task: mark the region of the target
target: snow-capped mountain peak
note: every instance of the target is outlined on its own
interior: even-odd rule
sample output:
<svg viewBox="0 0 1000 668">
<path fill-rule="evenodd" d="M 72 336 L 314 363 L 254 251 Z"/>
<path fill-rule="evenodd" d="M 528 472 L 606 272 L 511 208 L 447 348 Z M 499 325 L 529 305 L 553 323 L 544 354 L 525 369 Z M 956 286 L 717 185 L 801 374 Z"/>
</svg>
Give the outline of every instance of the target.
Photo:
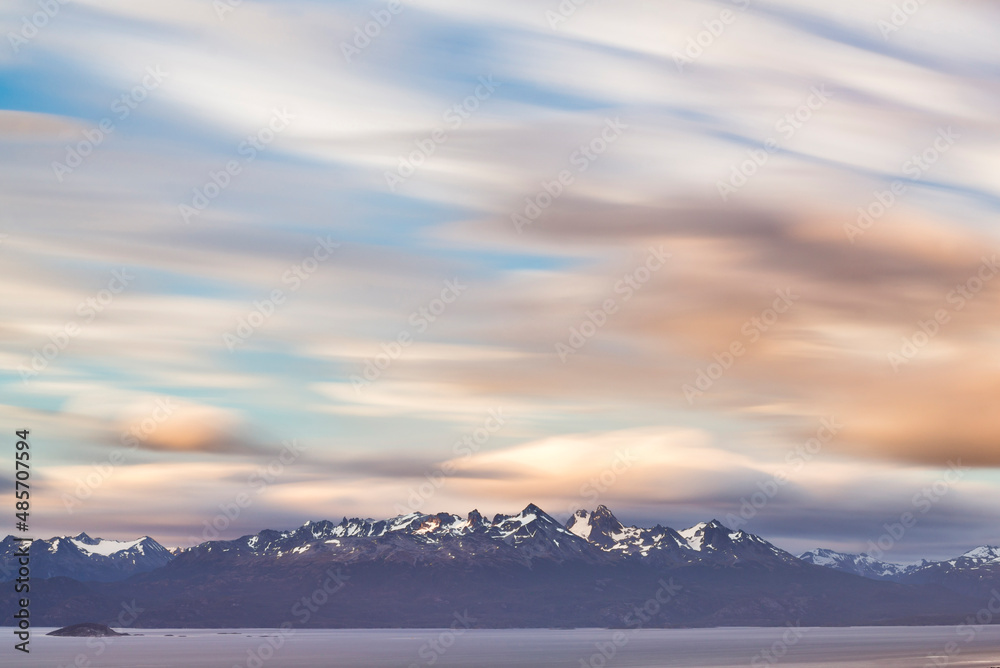
<svg viewBox="0 0 1000 668">
<path fill-rule="evenodd" d="M 467 525 L 470 530 L 474 530 L 487 526 L 487 521 L 477 509 L 473 509 L 468 515 L 466 521 Z"/>
<path fill-rule="evenodd" d="M 1000 547 L 985 545 L 973 549 L 963 554 L 958 558 L 965 558 L 984 563 L 1000 563 Z"/>
<path fill-rule="evenodd" d="M 567 523 L 566 528 L 576 535 L 586 540 L 590 535 L 593 527 L 589 520 L 590 518 L 590 512 L 584 509 L 580 509 L 575 511 Z"/>
<path fill-rule="evenodd" d="M 730 539 L 746 536 L 741 532 L 732 532 L 718 521 L 714 519 L 708 522 L 701 522 L 687 529 L 679 531 L 679 535 L 687 541 L 689 547 L 693 550 L 700 551 L 705 547 L 712 549 L 716 547 L 710 539 L 706 546 L 706 537 L 711 537 L 715 534 L 726 534 L 730 535 Z"/>
<path fill-rule="evenodd" d="M 708 523 L 699 523 L 690 528 L 678 531 L 679 535 L 686 541 L 689 548 L 696 551 L 701 551 L 704 543 L 704 538 L 705 530 L 709 527 Z"/>
<path fill-rule="evenodd" d="M 533 537 L 537 535 L 549 535 L 557 534 L 574 535 L 539 507 L 532 503 L 527 506 L 519 513 L 515 515 L 496 514 L 490 528 L 499 533 L 500 538 L 522 538 Z"/>
<path fill-rule="evenodd" d="M 595 511 L 577 510 L 567 523 L 567 529 L 605 551 L 635 558 L 646 558 L 665 563 L 677 563 L 703 561 L 733 563 L 748 561 L 763 563 L 783 562 L 792 563 L 797 561 L 794 557 L 756 536 L 742 531 L 732 531 L 716 520 L 700 523 L 680 532 L 660 525 L 650 528 L 623 525 L 606 506 L 599 506 Z"/>
<path fill-rule="evenodd" d="M 603 547 L 613 544 L 624 536 L 627 531 L 625 527 L 606 506 L 600 505 L 592 512 L 583 509 L 575 511 L 567 523 L 566 528 L 577 536 Z"/>
<path fill-rule="evenodd" d="M 879 561 L 866 554 L 841 553 L 830 549 L 818 548 L 799 555 L 798 559 L 811 564 L 831 568 L 873 579 L 882 580 L 894 580 L 911 571 L 917 566 L 909 566 L 901 564 Z"/>
<path fill-rule="evenodd" d="M 68 540 L 79 549 L 83 554 L 92 555 L 110 556 L 117 553 L 127 551 L 133 549 L 140 553 L 144 553 L 144 543 L 152 539 L 146 536 L 130 541 L 124 541 L 104 539 L 91 539 L 85 534 L 80 534 L 80 536 Z"/>
<path fill-rule="evenodd" d="M 32 574 L 42 578 L 62 576 L 84 581 L 111 581 L 124 579 L 134 574 L 145 572 L 161 567 L 173 559 L 174 555 L 148 535 L 132 540 L 120 540 L 93 538 L 85 533 L 70 537 L 58 537 L 34 540 L 29 549 L 33 567 Z M 12 536 L 0 541 L 0 571 L 4 570 L 12 563 L 16 563 L 16 546 Z"/>
</svg>

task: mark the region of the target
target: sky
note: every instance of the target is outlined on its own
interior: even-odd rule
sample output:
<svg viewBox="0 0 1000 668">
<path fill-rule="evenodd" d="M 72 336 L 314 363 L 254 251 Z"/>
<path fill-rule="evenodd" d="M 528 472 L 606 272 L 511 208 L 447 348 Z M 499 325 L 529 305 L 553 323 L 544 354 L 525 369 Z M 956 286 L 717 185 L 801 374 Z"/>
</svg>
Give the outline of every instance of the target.
<svg viewBox="0 0 1000 668">
<path fill-rule="evenodd" d="M 32 430 L 32 534 L 132 538 L 146 533 L 171 547 L 344 516 L 385 518 L 410 511 L 515 513 L 532 501 L 563 520 L 575 509 L 609 505 L 625 524 L 682 528 L 714 517 L 796 553 L 819 546 L 860 553 L 878 545 L 889 562 L 952 557 L 981 544 L 998 544 L 1000 398 L 1000 238 L 1000 7 L 982 0 L 903 2 L 841 0 L 488 1 L 14 0 L 0 4 L 0 415 L 12 445 L 18 428 Z M 0 489 L 10 489 L 14 469 L 4 466 Z"/>
</svg>

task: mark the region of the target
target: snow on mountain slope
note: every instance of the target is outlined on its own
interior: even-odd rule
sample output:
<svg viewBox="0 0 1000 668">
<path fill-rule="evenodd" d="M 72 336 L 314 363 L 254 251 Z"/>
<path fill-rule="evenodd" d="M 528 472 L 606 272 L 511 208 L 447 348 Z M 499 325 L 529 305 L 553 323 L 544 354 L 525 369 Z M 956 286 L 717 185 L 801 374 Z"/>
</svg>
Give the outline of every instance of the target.
<svg viewBox="0 0 1000 668">
<path fill-rule="evenodd" d="M 577 510 L 567 523 L 567 530 L 608 552 L 626 555 L 637 555 L 644 557 L 654 553 L 661 557 L 666 553 L 674 553 L 686 543 L 676 531 L 658 525 L 652 528 L 625 527 L 606 506 L 600 505 L 593 512 L 586 510 Z"/>
<path fill-rule="evenodd" d="M 909 584 L 936 584 L 967 595 L 980 596 L 985 592 L 1000 589 L 1000 549 L 994 546 L 984 545 L 968 551 L 953 559 L 935 562 L 924 562 L 908 570 L 900 581 Z"/>
<path fill-rule="evenodd" d="M 898 564 L 879 561 L 865 554 L 848 554 L 822 548 L 804 553 L 798 557 L 808 563 L 823 566 L 877 580 L 931 582 L 947 579 L 967 577 L 974 581 L 988 575 L 1000 575 L 1000 548 L 987 545 L 972 549 L 958 557 L 949 560 L 935 561 L 923 560 L 916 564 Z"/>
<path fill-rule="evenodd" d="M 680 531 L 658 525 L 652 528 L 626 527 L 603 504 L 592 512 L 585 510 L 577 510 L 567 523 L 569 530 L 605 551 L 660 562 L 690 562 L 739 563 L 748 561 L 762 563 L 795 563 L 795 557 L 752 534 L 730 530 L 717 521 L 704 522 Z"/>
<path fill-rule="evenodd" d="M 313 558 L 326 558 L 345 563 L 372 560 L 430 563 L 459 560 L 474 563 L 483 557 L 525 564 L 541 558 L 560 562 L 568 560 L 601 561 L 606 558 L 533 503 L 513 515 L 498 514 L 489 522 L 475 509 L 465 517 L 447 513 L 430 515 L 415 512 L 384 520 L 345 518 L 337 524 L 328 521 L 310 522 L 295 530 L 282 532 L 268 530 L 231 541 L 214 541 L 186 550 L 205 554 L 228 553 L 263 556 L 309 555 Z"/>
<path fill-rule="evenodd" d="M 841 553 L 830 549 L 818 548 L 799 555 L 800 560 L 816 565 L 827 567 L 873 579 L 894 581 L 916 568 L 916 565 L 905 565 L 879 561 L 865 554 L 859 554 Z"/>
<path fill-rule="evenodd" d="M 704 541 L 704 537 L 706 529 L 713 528 L 711 523 L 700 523 L 692 527 L 677 532 L 686 542 L 689 548 L 696 551 L 701 551 Z"/>
<path fill-rule="evenodd" d="M 164 547 L 148 536 L 128 541 L 92 538 L 84 532 L 76 536 L 34 540 L 29 549 L 33 576 L 43 578 L 62 576 L 84 581 L 112 581 L 124 579 L 136 573 L 148 572 L 169 562 L 174 556 Z M 4 579 L 16 561 L 17 543 L 9 536 L 0 543 L 0 579 Z"/>
<path fill-rule="evenodd" d="M 31 548 L 33 571 L 39 577 L 65 576 L 80 580 L 117 580 L 164 566 L 177 557 L 193 560 L 276 558 L 297 558 L 341 563 L 394 562 L 413 564 L 510 564 L 531 565 L 537 560 L 603 565 L 626 562 L 667 568 L 691 564 L 732 565 L 755 564 L 770 568 L 804 563 L 836 569 L 871 579 L 905 582 L 956 583 L 951 587 L 971 589 L 1000 577 L 1000 548 L 988 545 L 975 548 L 952 560 L 905 565 L 882 562 L 863 554 L 846 554 L 820 548 L 795 557 L 754 534 L 728 528 L 714 519 L 679 531 L 659 525 L 648 528 L 624 525 L 606 506 L 576 511 L 564 525 L 532 503 L 515 515 L 497 514 L 490 521 L 475 509 L 464 516 L 448 513 L 427 514 L 416 512 L 381 520 L 344 517 L 339 523 L 328 521 L 309 522 L 291 531 L 265 530 L 233 540 L 211 541 L 171 552 L 149 537 L 130 540 L 93 539 L 86 534 L 35 541 Z M 0 580 L 8 578 L 16 563 L 13 536 L 0 543 Z"/>
<path fill-rule="evenodd" d="M 92 539 L 88 542 L 85 538 L 86 534 L 81 534 L 81 537 L 67 539 L 74 545 L 84 554 L 93 555 L 110 556 L 116 553 L 125 551 L 135 548 L 141 553 L 143 552 L 143 543 L 150 537 L 144 537 L 131 541 L 124 541 L 100 539 Z"/>
<path fill-rule="evenodd" d="M 1000 577 L 1000 548 L 990 545 L 983 545 L 954 558 L 941 561 L 932 561 L 922 560 L 916 564 L 897 564 L 880 561 L 865 554 L 847 554 L 821 548 L 800 554 L 799 559 L 808 563 L 850 573 L 875 580 L 888 580 L 896 582 L 935 582 L 943 579 L 968 578 L 974 582 L 983 578 L 993 576 Z"/>
<path fill-rule="evenodd" d="M 1000 547 L 986 545 L 978 547 L 963 554 L 957 559 L 967 559 L 971 561 L 978 562 L 979 565 L 991 563 L 1000 563 Z"/>
</svg>

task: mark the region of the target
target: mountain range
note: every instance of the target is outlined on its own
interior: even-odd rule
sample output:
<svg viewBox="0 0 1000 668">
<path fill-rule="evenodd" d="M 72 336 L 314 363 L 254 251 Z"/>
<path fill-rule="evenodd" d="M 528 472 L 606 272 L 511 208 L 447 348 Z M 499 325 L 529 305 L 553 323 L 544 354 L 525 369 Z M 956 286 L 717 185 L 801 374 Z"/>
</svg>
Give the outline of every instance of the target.
<svg viewBox="0 0 1000 668">
<path fill-rule="evenodd" d="M 128 542 L 93 539 L 86 535 L 35 541 L 30 548 L 34 623 L 55 625 L 112 621 L 126 601 L 143 610 L 134 625 L 148 627 L 271 627 L 285 622 L 308 627 L 447 627 L 458 614 L 468 614 L 481 627 L 654 626 L 912 624 L 958 623 L 981 608 L 1000 581 L 1000 549 L 984 545 L 953 560 L 904 566 L 820 548 L 796 557 L 753 534 L 727 528 L 715 519 L 680 531 L 659 525 L 649 528 L 623 525 L 606 506 L 575 512 L 564 525 L 532 503 L 518 513 L 487 518 L 475 510 L 465 515 L 412 513 L 383 520 L 362 519 L 310 522 L 292 531 L 267 530 L 233 540 L 210 541 L 172 553 L 148 536 Z M 10 536 L 0 543 L 0 579 L 14 579 L 14 541 Z M 5 587 L 0 601 L 13 597 Z"/>
<path fill-rule="evenodd" d="M 68 577 L 83 581 L 111 581 L 122 580 L 132 575 L 156 569 L 167 564 L 174 557 L 166 548 L 148 536 L 131 541 L 122 541 L 90 538 L 85 532 L 75 536 L 32 541 L 29 551 L 31 574 L 35 578 Z M 7 536 L 0 544 L 0 578 L 7 579 L 9 575 L 17 570 L 15 553 L 19 547 L 12 536 Z"/>
<path fill-rule="evenodd" d="M 811 564 L 823 566 L 877 580 L 914 584 L 935 584 L 958 592 L 976 595 L 1000 583 L 1000 548 L 988 545 L 975 548 L 954 559 L 934 562 L 921 559 L 920 563 L 906 565 L 880 561 L 865 554 L 841 553 L 826 549 L 818 549 L 798 555 L 801 560 Z"/>
</svg>

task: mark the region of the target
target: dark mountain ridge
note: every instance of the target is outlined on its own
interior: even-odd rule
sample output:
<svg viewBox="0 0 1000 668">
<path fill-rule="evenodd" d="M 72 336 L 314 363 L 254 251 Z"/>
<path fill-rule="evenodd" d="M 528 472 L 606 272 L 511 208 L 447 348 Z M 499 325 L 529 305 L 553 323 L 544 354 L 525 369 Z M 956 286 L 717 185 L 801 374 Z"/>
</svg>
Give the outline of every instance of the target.
<svg viewBox="0 0 1000 668">
<path fill-rule="evenodd" d="M 646 528 L 624 526 L 606 507 L 577 511 L 565 526 L 532 503 L 519 513 L 486 519 L 476 510 L 465 515 L 413 513 L 383 520 L 344 518 L 341 522 L 313 521 L 291 531 L 266 530 L 232 540 L 208 542 L 170 554 L 137 541 L 125 548 L 135 561 L 136 546 L 164 561 L 160 566 L 135 572 L 123 580 L 83 582 L 88 569 L 75 579 L 56 577 L 33 580 L 33 615 L 36 624 L 66 625 L 84 620 L 111 622 L 124 601 L 135 601 L 138 627 L 270 627 L 286 623 L 307 627 L 429 627 L 450 625 L 457 615 L 468 615 L 478 627 L 637 627 L 747 625 L 851 625 L 959 623 L 982 607 L 985 591 L 965 586 L 950 589 L 928 576 L 927 582 L 880 581 L 799 559 L 755 535 L 730 529 L 714 520 L 679 531 L 661 526 Z M 80 536 L 71 545 L 116 560 L 114 545 Z M 58 554 L 62 539 L 39 542 L 41 552 Z M 989 559 L 985 553 L 955 566 L 981 568 Z"/>
</svg>

